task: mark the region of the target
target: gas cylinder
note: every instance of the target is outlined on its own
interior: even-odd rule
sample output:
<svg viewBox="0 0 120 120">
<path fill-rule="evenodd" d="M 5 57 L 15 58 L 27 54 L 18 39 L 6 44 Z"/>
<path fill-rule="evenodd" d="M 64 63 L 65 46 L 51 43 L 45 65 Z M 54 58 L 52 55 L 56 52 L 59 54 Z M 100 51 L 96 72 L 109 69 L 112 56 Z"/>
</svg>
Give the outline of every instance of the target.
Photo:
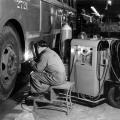
<svg viewBox="0 0 120 120">
<path fill-rule="evenodd" d="M 71 29 L 70 25 L 67 24 L 69 23 L 65 23 L 65 26 L 64 24 L 61 30 L 61 40 L 64 41 L 70 39 L 72 39 L 72 27 Z"/>
<path fill-rule="evenodd" d="M 69 79 L 69 70 L 70 56 L 70 44 L 72 37 L 72 30 L 71 26 L 67 23 L 65 23 L 61 29 L 61 57 L 65 66 L 66 71 L 67 79 Z"/>
<path fill-rule="evenodd" d="M 68 23 L 65 23 L 61 29 L 61 55 L 62 59 L 65 64 L 68 64 L 70 59 L 70 44 L 72 37 L 72 29 Z"/>
</svg>

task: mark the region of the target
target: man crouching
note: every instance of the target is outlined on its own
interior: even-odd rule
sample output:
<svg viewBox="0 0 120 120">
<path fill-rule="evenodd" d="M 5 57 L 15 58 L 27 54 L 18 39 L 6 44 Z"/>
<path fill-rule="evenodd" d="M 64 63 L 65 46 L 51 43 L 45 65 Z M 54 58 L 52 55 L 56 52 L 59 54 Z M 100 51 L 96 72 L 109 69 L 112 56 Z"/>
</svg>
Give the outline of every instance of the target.
<svg viewBox="0 0 120 120">
<path fill-rule="evenodd" d="M 32 87 L 39 93 L 41 93 L 45 92 L 50 88 L 48 87 L 53 86 L 60 85 L 66 82 L 66 74 L 64 65 L 61 59 L 58 54 L 54 51 L 50 49 L 45 41 L 41 40 L 41 41 L 37 43 L 34 45 L 35 49 L 36 57 L 37 57 L 37 61 L 34 60 L 30 61 L 30 62 L 34 69 L 35 70 L 31 72 L 31 78 L 32 78 L 30 82 Z"/>
</svg>

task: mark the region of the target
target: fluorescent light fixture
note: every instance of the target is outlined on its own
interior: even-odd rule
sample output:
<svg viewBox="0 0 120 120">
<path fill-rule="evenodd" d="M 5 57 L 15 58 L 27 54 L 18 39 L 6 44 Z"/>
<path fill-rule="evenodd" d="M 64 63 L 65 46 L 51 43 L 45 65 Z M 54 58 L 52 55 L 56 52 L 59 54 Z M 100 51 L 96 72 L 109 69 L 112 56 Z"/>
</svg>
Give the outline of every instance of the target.
<svg viewBox="0 0 120 120">
<path fill-rule="evenodd" d="M 95 14 L 95 15 L 100 17 L 101 16 L 98 12 L 94 6 L 91 6 L 91 8 Z"/>
</svg>

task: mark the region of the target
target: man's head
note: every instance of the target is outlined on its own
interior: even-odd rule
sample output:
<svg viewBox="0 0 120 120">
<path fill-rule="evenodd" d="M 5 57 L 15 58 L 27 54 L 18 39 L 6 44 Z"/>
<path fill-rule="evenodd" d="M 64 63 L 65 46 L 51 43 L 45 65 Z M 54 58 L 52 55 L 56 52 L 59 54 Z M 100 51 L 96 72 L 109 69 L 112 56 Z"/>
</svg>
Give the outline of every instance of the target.
<svg viewBox="0 0 120 120">
<path fill-rule="evenodd" d="M 48 44 L 43 40 L 40 41 L 36 43 L 35 43 L 34 47 L 35 45 L 35 49 L 36 55 L 40 54 L 42 51 L 48 47 Z"/>
</svg>

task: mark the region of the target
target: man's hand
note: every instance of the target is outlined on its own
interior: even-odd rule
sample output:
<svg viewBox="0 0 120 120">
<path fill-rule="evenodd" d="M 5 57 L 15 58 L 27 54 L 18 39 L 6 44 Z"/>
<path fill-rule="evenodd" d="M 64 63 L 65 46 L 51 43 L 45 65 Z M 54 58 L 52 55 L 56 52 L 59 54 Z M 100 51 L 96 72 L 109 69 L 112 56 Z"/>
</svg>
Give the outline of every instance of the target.
<svg viewBox="0 0 120 120">
<path fill-rule="evenodd" d="M 33 59 L 29 59 L 29 62 L 31 66 L 34 66 L 36 63 Z"/>
<path fill-rule="evenodd" d="M 30 58 L 28 61 L 29 63 L 33 61 L 33 58 Z"/>
</svg>

